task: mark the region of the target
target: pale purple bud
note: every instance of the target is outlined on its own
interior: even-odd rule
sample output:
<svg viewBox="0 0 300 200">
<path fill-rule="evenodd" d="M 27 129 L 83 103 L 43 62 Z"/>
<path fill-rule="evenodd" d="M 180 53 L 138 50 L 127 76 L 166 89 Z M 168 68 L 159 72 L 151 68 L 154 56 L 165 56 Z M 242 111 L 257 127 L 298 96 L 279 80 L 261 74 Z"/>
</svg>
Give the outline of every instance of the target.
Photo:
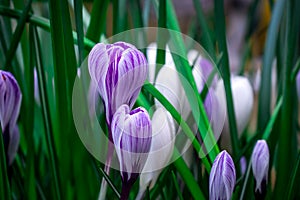
<svg viewBox="0 0 300 200">
<path fill-rule="evenodd" d="M 218 154 L 218 155 L 215 159 L 215 160 L 211 169 L 209 183 L 209 190 L 210 200 L 229 200 L 231 197 L 233 193 L 235 185 L 236 180 L 236 176 L 235 167 L 232 159 L 230 155 L 225 150 Z"/>
<path fill-rule="evenodd" d="M 0 119 L 2 131 L 3 136 L 4 140 L 5 151 L 7 155 L 8 163 L 11 164 L 18 147 L 19 141 L 19 133 L 18 129 L 16 125 L 17 119 L 19 115 L 20 108 L 22 96 L 19 86 L 17 82 L 11 73 L 0 70 Z"/>
<path fill-rule="evenodd" d="M 96 83 L 98 87 L 98 90 L 104 102 L 106 111 L 106 120 L 108 124 L 110 124 L 114 113 L 123 104 L 128 104 L 130 109 L 134 104 L 147 76 L 148 71 L 148 67 L 146 59 L 142 52 L 141 52 L 132 45 L 124 42 L 118 42 L 113 44 L 107 44 L 99 43 L 94 46 L 89 55 L 88 62 L 89 72 L 94 84 Z"/>
<path fill-rule="evenodd" d="M 255 191 L 261 193 L 263 192 L 262 189 L 264 183 L 266 184 L 268 179 L 269 161 L 270 158 L 268 146 L 265 140 L 258 140 L 253 150 L 252 156 L 251 158 L 253 174 L 256 181 L 256 186 Z"/>
<path fill-rule="evenodd" d="M 133 183 L 137 179 L 138 175 L 142 170 L 144 166 L 148 156 L 150 150 L 152 133 L 151 122 L 150 118 L 146 110 L 140 107 L 130 111 L 129 105 L 121 105 L 114 115 L 111 125 L 112 131 L 112 137 L 120 164 L 120 169 L 122 177 L 123 183 Z"/>
<path fill-rule="evenodd" d="M 246 171 L 247 165 L 247 161 L 245 157 L 243 157 L 245 156 L 241 157 L 240 162 L 241 174 L 244 175 Z"/>
</svg>

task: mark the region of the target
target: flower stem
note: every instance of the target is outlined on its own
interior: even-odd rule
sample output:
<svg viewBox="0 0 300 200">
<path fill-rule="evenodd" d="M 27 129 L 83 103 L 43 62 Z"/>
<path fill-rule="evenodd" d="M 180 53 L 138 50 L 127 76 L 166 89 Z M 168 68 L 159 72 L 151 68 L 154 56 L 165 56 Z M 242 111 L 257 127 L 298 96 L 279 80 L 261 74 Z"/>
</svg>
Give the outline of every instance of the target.
<svg viewBox="0 0 300 200">
<path fill-rule="evenodd" d="M 132 185 L 130 184 L 123 183 L 122 188 L 120 200 L 127 200 L 129 196 Z"/>
</svg>

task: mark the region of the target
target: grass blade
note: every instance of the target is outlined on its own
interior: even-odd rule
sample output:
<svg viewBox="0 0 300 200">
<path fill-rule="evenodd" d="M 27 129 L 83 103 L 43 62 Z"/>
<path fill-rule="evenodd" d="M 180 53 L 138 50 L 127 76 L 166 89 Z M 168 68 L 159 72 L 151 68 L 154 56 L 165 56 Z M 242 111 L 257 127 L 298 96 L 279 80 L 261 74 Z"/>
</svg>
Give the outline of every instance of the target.
<svg viewBox="0 0 300 200">
<path fill-rule="evenodd" d="M 193 0 L 194 6 L 195 9 L 198 22 L 200 25 L 202 29 L 201 30 L 203 33 L 203 46 L 207 51 L 209 54 L 213 59 L 215 61 L 216 58 L 215 53 L 213 42 L 213 41 L 209 33 L 208 25 L 207 24 L 205 20 L 205 19 L 201 6 L 200 1 L 196 0 Z"/>
<path fill-rule="evenodd" d="M 93 41 L 97 43 L 99 40 L 102 33 L 104 33 L 106 26 L 106 17 L 109 0 L 96 0 L 94 1 L 93 2 L 93 7 L 92 9 L 90 23 L 87 30 L 86 37 Z"/>
<path fill-rule="evenodd" d="M 35 148 L 33 132 L 34 128 L 34 88 L 34 67 L 36 63 L 35 60 L 36 53 L 35 48 L 33 26 L 30 25 L 29 30 L 29 41 L 31 41 L 30 48 L 29 57 L 29 65 L 24 67 L 24 83 L 22 88 L 23 90 L 23 96 L 21 112 L 21 118 L 24 128 L 25 138 L 28 145 L 26 164 L 25 183 L 25 194 L 26 198 L 31 199 L 36 199 L 35 181 Z"/>
<path fill-rule="evenodd" d="M 290 175 L 295 159 L 293 156 L 293 146 L 292 139 L 298 133 L 293 128 L 297 122 L 298 116 L 295 120 L 293 117 L 297 109 L 294 109 L 295 104 L 299 102 L 294 98 L 295 87 L 295 83 L 291 82 L 292 68 L 294 65 L 293 61 L 295 57 L 295 46 L 294 44 L 298 35 L 298 34 L 295 30 L 298 20 L 299 19 L 294 17 L 296 13 L 291 11 L 298 11 L 293 9 L 297 7 L 295 5 L 295 1 L 287 1 L 284 7 L 286 8 L 285 16 L 285 33 L 285 43 L 287 46 L 285 53 L 284 51 L 285 59 L 285 65 L 283 69 L 283 98 L 281 114 L 281 127 L 278 142 L 278 164 L 276 180 L 275 192 L 274 194 L 276 198 L 281 199 L 286 197 L 287 193 L 287 187 L 289 180 Z M 290 165 L 285 164 L 290 162 Z"/>
<path fill-rule="evenodd" d="M 71 197 L 72 193 L 67 193 L 68 184 L 72 176 L 71 169 L 73 160 L 71 155 L 77 152 L 78 149 L 75 149 L 74 143 L 77 135 L 74 127 L 72 115 L 72 88 L 76 74 L 76 63 L 70 18 L 68 4 L 66 0 L 52 0 L 49 2 L 50 16 L 50 22 L 52 45 L 54 65 L 55 92 L 56 102 L 56 111 L 57 109 L 55 124 L 54 126 L 58 127 L 58 131 L 55 132 L 55 136 L 61 139 L 56 140 L 58 152 L 58 156 L 60 163 L 60 172 L 61 180 L 65 182 L 59 186 L 63 187 L 61 191 L 65 191 L 64 198 Z M 69 147 L 65 145 L 65 141 L 73 141 L 72 145 Z"/>
<path fill-rule="evenodd" d="M 176 176 L 174 172 L 175 171 L 171 171 L 173 183 L 175 187 L 177 193 L 180 200 L 183 200 L 184 199 L 181 193 L 179 186 L 177 182 Z"/>
<path fill-rule="evenodd" d="M 168 100 L 151 84 L 149 83 L 147 83 L 142 87 L 146 90 L 151 94 L 167 109 L 178 124 L 180 124 L 181 127 L 191 141 L 198 155 L 202 160 L 207 171 L 210 172 L 211 166 L 209 162 L 205 156 L 201 148 L 201 146 L 195 137 L 193 133 L 187 124 L 182 118 L 180 114 L 178 112 Z"/>
<path fill-rule="evenodd" d="M 82 14 L 83 4 L 82 0 L 74 0 L 75 19 L 76 23 L 76 28 L 78 44 L 79 58 L 79 66 L 83 61 L 85 56 L 84 55 L 84 37 L 83 22 L 83 18 Z"/>
<path fill-rule="evenodd" d="M 2 129 L 0 126 L 0 145 L 1 161 L 0 166 L 1 170 L 0 177 L 0 193 L 1 199 L 6 199 L 10 200 L 11 198 L 10 188 L 8 180 L 7 173 L 6 159 L 4 147 L 2 131 Z"/>
<path fill-rule="evenodd" d="M 203 103 L 198 92 L 192 72 L 186 57 L 186 50 L 185 45 L 182 38 L 180 34 L 175 34 L 175 32 L 171 32 L 170 37 L 171 41 L 170 46 L 170 52 L 176 52 L 176 54 L 172 54 L 173 59 L 175 63 L 177 71 L 184 77 L 188 80 L 190 85 L 188 86 L 184 84 L 182 78 L 180 78 L 183 84 L 185 91 L 189 91 L 187 87 L 191 86 L 193 90 L 193 94 L 186 92 L 186 95 L 189 101 L 191 107 L 192 113 L 195 119 L 199 118 L 200 114 L 201 123 L 199 122 L 198 126 L 202 139 L 208 134 L 209 139 L 205 145 L 208 147 L 212 147 L 212 149 L 208 154 L 211 162 L 213 162 L 219 151 L 218 145 L 217 145 L 205 111 Z M 167 19 L 168 17 L 167 26 L 168 28 L 177 32 L 180 33 L 180 30 L 177 18 L 176 17 L 175 11 L 171 1 L 167 0 L 166 8 L 168 8 L 167 13 Z M 197 106 L 192 101 L 192 97 L 197 96 Z M 158 6 L 157 2 L 154 0 L 154 7 L 157 11 Z M 200 113 L 196 112 L 200 110 Z"/>
<path fill-rule="evenodd" d="M 14 56 L 18 45 L 21 39 L 24 28 L 26 23 L 31 6 L 32 0 L 29 0 L 22 14 L 19 19 L 18 24 L 12 38 L 12 40 L 10 44 L 10 46 L 6 55 L 6 60 L 4 65 L 4 69 L 6 69 L 9 67 Z"/>
<path fill-rule="evenodd" d="M 215 0 L 215 16 L 217 20 L 216 21 L 216 31 L 217 39 L 219 50 L 223 53 L 222 60 L 222 64 L 220 68 L 222 79 L 223 77 L 226 95 L 227 109 L 229 124 L 233 153 L 235 157 L 238 155 L 239 149 L 239 145 L 237 128 L 235 116 L 234 107 L 232 96 L 231 86 L 230 79 L 230 70 L 228 56 L 227 46 L 226 42 L 225 27 L 224 2 L 219 1 Z"/>
<path fill-rule="evenodd" d="M 29 14 L 29 17 L 27 18 L 27 22 L 31 23 L 33 25 L 43 29 L 44 30 L 48 32 L 50 32 L 50 23 L 48 19 L 34 15 Z M 3 6 L 0 5 L 0 15 L 2 15 L 17 19 L 18 19 L 21 17 L 22 13 L 21 11 L 15 9 L 11 9 L 7 7 Z M 86 37 L 84 37 L 84 44 L 85 50 L 91 50 L 92 48 L 95 44 L 96 43 Z M 73 32 L 73 39 L 75 43 L 78 43 L 77 34 L 78 33 Z"/>
<path fill-rule="evenodd" d="M 288 198 L 286 199 L 292 200 L 290 199 L 295 199 L 296 197 L 295 198 L 295 193 L 297 190 L 298 185 L 299 187 L 300 181 L 300 153 L 299 151 L 297 161 L 292 173 L 291 180 L 289 183 L 288 192 Z M 298 192 L 299 194 L 299 191 Z"/>
<path fill-rule="evenodd" d="M 57 199 L 61 199 L 60 183 L 59 176 L 57 160 L 57 156 L 56 154 L 53 135 L 52 124 L 51 120 L 50 113 L 48 98 L 46 87 L 46 83 L 44 71 L 41 51 L 37 33 L 36 29 L 35 31 L 35 49 L 37 53 L 36 60 L 38 79 L 40 96 L 41 100 L 41 106 L 43 114 L 43 118 L 45 126 L 46 132 L 46 137 L 47 147 L 50 159 L 50 168 L 52 172 L 54 189 L 55 193 L 55 198 Z"/>
<path fill-rule="evenodd" d="M 94 163 L 97 169 L 98 173 L 102 175 L 102 176 L 106 181 L 107 183 L 113 191 L 117 197 L 117 198 L 121 198 L 119 197 L 121 196 L 119 191 L 117 189 L 113 182 L 107 173 L 103 170 L 101 166 L 97 163 L 99 161 L 94 160 Z"/>
<path fill-rule="evenodd" d="M 168 40 L 168 36 L 165 34 L 162 33 L 167 33 L 163 30 L 164 31 L 159 31 L 162 29 L 158 29 L 157 32 L 157 49 L 156 56 L 157 54 L 156 60 L 155 77 L 156 77 L 161 68 L 165 63 L 165 59 L 166 53 L 165 48 L 166 50 L 166 44 Z M 167 19 L 166 16 L 167 11 L 166 6 L 166 0 L 159 0 L 159 8 L 158 27 L 161 28 L 166 28 Z"/>
<path fill-rule="evenodd" d="M 193 197 L 193 199 L 197 199 L 202 200 L 206 199 L 203 194 L 203 193 L 199 187 L 199 186 L 195 180 L 194 176 L 191 172 L 189 168 L 187 166 L 182 157 L 179 157 L 174 163 L 174 165 L 184 181 L 190 192 Z M 179 153 L 175 148 L 173 156 Z"/>
<path fill-rule="evenodd" d="M 275 4 L 273 9 L 271 21 L 268 29 L 266 42 L 264 50 L 265 54 L 264 54 L 262 67 L 261 80 L 259 98 L 258 107 L 257 132 L 261 132 L 265 127 L 270 117 L 271 89 L 271 78 L 272 64 L 275 53 L 276 46 L 276 42 L 281 19 L 283 12 L 285 0 L 278 0 Z"/>
<path fill-rule="evenodd" d="M 275 108 L 274 109 L 273 113 L 266 127 L 266 128 L 263 133 L 262 138 L 266 140 L 268 140 L 274 124 L 276 120 L 279 115 L 280 110 L 282 105 L 282 97 L 280 97 Z"/>
</svg>

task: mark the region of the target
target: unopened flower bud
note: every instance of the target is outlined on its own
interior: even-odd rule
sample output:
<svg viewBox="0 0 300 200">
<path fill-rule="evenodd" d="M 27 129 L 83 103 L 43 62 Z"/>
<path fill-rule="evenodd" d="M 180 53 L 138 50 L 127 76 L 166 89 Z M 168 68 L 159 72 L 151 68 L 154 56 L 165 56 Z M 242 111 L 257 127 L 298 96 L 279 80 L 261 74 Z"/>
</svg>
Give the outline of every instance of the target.
<svg viewBox="0 0 300 200">
<path fill-rule="evenodd" d="M 270 158 L 268 146 L 265 140 L 258 140 L 253 150 L 252 156 L 251 158 L 253 174 L 256 181 L 256 185 L 255 192 L 264 193 L 265 187 L 268 179 L 269 161 Z"/>
<path fill-rule="evenodd" d="M 216 157 L 212 167 L 211 169 L 209 181 L 209 192 L 210 200 L 230 200 L 234 190 L 236 180 L 236 176 L 235 167 L 232 159 L 230 155 L 224 150 Z"/>
</svg>

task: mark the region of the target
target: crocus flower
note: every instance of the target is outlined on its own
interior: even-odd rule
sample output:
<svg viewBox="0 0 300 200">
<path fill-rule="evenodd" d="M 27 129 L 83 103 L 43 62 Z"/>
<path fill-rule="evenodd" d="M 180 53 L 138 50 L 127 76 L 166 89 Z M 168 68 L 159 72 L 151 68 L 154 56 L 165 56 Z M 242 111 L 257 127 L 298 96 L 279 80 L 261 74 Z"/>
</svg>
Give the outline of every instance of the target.
<svg viewBox="0 0 300 200">
<path fill-rule="evenodd" d="M 104 102 L 106 113 L 106 120 L 109 126 L 110 125 L 113 115 L 119 107 L 123 104 L 129 105 L 129 108 L 132 108 L 143 84 L 146 79 L 148 71 L 148 67 L 146 59 L 142 53 L 132 45 L 124 42 L 117 42 L 113 44 L 106 44 L 100 43 L 95 45 L 89 54 L 88 63 L 89 71 L 94 84 L 97 84 L 99 92 Z"/>
<path fill-rule="evenodd" d="M 254 100 L 254 96 L 252 88 L 249 81 L 246 77 L 240 76 L 232 76 L 231 79 L 231 85 L 232 95 L 235 113 L 235 117 L 237 124 L 238 134 L 241 135 L 241 134 L 245 129 L 249 122 L 253 108 Z M 221 80 L 217 82 L 216 91 L 217 97 L 220 103 L 221 108 L 226 112 L 227 112 L 227 108 L 225 91 L 224 87 L 223 80 Z M 226 118 L 224 126 L 224 132 L 229 133 L 229 128 L 228 119 Z"/>
<path fill-rule="evenodd" d="M 136 199 L 141 199 L 147 187 L 151 189 L 153 188 L 163 168 L 167 166 L 172 156 L 175 140 L 175 134 L 176 134 L 174 122 L 172 116 L 163 108 L 158 108 L 154 113 L 152 119 L 152 141 L 149 155 L 145 165 L 143 169 L 143 172 L 140 177 L 140 184 L 138 196 Z"/>
<path fill-rule="evenodd" d="M 155 79 L 156 63 L 157 43 L 151 43 L 147 48 L 147 49 L 146 53 L 149 66 L 149 70 L 148 79 L 150 83 L 153 83 Z M 166 52 L 165 57 L 165 65 L 168 66 L 175 66 L 174 63 L 172 56 L 169 48 L 167 44 L 165 51 Z"/>
<path fill-rule="evenodd" d="M 112 130 L 112 136 L 118 158 L 120 163 L 120 169 L 122 178 L 123 186 L 122 190 L 121 199 L 127 199 L 129 194 L 130 189 L 133 184 L 137 179 L 139 174 L 142 170 L 144 166 L 148 156 L 150 150 L 152 133 L 150 117 L 145 109 L 140 107 L 130 111 L 129 106 L 124 104 L 120 106 L 116 112 L 113 117 L 111 126 Z"/>
<path fill-rule="evenodd" d="M 218 139 L 223 128 L 225 118 L 226 114 L 225 115 L 225 110 L 223 110 L 217 97 L 216 90 L 215 88 L 217 83 L 217 72 L 211 77 L 214 68 L 213 64 L 209 60 L 198 54 L 197 57 L 195 56 L 196 52 L 190 51 L 187 58 L 194 59 L 193 64 L 194 66 L 192 71 L 196 84 L 199 94 L 200 94 L 204 91 L 205 85 L 208 89 L 204 102 L 204 107 L 209 121 L 215 136 L 217 140 Z"/>
<path fill-rule="evenodd" d="M 236 176 L 235 167 L 232 158 L 225 150 L 218 154 L 218 155 L 215 159 L 215 160 L 211 169 L 209 181 L 209 192 L 210 200 L 229 200 L 232 196 L 236 180 Z"/>
<path fill-rule="evenodd" d="M 16 154 L 19 142 L 19 132 L 18 128 L 16 124 L 19 113 L 21 102 L 22 97 L 20 89 L 18 84 L 13 75 L 7 72 L 0 70 L 0 119 L 2 131 L 4 142 L 5 150 L 7 158 L 9 164 L 11 164 L 15 155 Z"/>
<path fill-rule="evenodd" d="M 159 71 L 155 82 L 155 86 L 165 97 L 174 107 L 181 115 L 185 121 L 188 117 L 191 111 L 188 100 L 183 87 L 181 83 L 180 76 L 180 74 L 176 71 L 175 66 L 169 66 L 165 65 Z M 156 105 L 162 105 L 157 101 L 155 101 Z"/>
<path fill-rule="evenodd" d="M 181 115 L 184 121 L 185 120 L 193 129 L 195 133 L 197 129 L 197 123 L 199 119 L 194 119 L 190 117 L 191 113 L 190 103 L 189 102 L 186 95 L 186 91 L 187 92 L 193 93 L 192 87 L 188 92 L 183 88 L 180 76 L 175 67 L 174 63 L 170 62 L 171 64 L 163 66 L 158 73 L 155 82 L 155 86 L 165 97 L 174 107 Z M 223 127 L 225 112 L 221 113 L 219 110 L 219 103 L 216 97 L 214 87 L 217 77 L 215 76 L 213 80 L 213 83 L 209 90 L 204 102 L 204 106 L 213 129 L 216 137 L 219 136 Z M 188 57 L 190 65 L 194 65 L 192 71 L 197 87 L 199 93 L 201 93 L 208 78 L 213 69 L 213 65 L 206 59 L 202 57 L 195 50 L 188 52 Z M 187 164 L 190 165 L 192 160 L 191 156 L 193 151 L 190 151 L 190 153 L 188 152 L 183 155 L 184 160 L 188 161 Z M 187 150 L 191 143 L 185 140 L 183 143 L 187 142 L 187 145 L 183 145 L 183 151 Z M 185 84 L 189 84 L 187 80 L 183 79 Z M 181 131 L 179 127 L 176 127 L 179 133 Z M 159 106 L 161 104 L 156 101 Z"/>
<path fill-rule="evenodd" d="M 251 159 L 252 165 L 253 174 L 256 181 L 256 186 L 255 191 L 261 193 L 263 193 L 264 188 L 266 185 L 268 177 L 269 164 L 269 160 L 270 158 L 268 146 L 265 140 L 258 140 L 254 148 Z"/>
</svg>

